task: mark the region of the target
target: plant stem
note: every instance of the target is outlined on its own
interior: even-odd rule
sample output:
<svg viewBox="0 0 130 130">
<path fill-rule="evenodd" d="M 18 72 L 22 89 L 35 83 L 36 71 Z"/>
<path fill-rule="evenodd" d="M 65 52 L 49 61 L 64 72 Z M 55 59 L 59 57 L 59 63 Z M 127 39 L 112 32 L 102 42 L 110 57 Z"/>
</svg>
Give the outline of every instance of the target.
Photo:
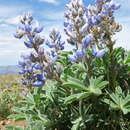
<svg viewBox="0 0 130 130">
<path fill-rule="evenodd" d="M 85 60 L 88 66 L 88 73 L 90 79 L 92 75 L 92 74 L 90 62 L 90 59 L 86 56 L 85 55 Z"/>
<path fill-rule="evenodd" d="M 110 65 L 112 77 L 112 85 L 114 89 L 116 86 L 116 79 L 114 66 L 114 62 L 113 49 L 113 45 L 112 40 L 109 47 L 110 51 Z"/>
<path fill-rule="evenodd" d="M 62 88 L 69 94 L 71 94 L 70 90 L 67 88 L 63 86 L 62 87 L 62 82 L 59 77 L 58 77 L 54 74 L 53 73 L 53 78 L 58 82 L 60 83 Z"/>
</svg>

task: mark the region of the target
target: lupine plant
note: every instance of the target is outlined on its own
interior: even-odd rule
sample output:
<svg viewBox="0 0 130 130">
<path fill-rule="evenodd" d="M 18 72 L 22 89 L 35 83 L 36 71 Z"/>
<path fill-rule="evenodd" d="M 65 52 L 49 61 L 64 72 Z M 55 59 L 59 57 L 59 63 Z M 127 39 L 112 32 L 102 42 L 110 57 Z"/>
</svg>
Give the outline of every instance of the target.
<svg viewBox="0 0 130 130">
<path fill-rule="evenodd" d="M 48 39 L 40 35 L 43 29 L 37 21 L 34 27 L 32 14 L 27 13 L 20 17 L 22 26 L 19 26 L 14 36 L 19 39 L 25 38 L 24 45 L 33 51 L 30 54 L 21 56 L 22 60 L 18 63 L 21 68 L 20 74 L 23 74 L 22 82 L 24 85 L 32 89 L 21 103 L 21 108 L 14 108 L 15 113 L 17 114 L 9 116 L 9 118 L 15 118 L 16 121 L 21 119 L 27 121 L 27 128 L 36 129 L 31 124 L 41 123 L 39 129 L 51 130 L 55 129 L 62 130 L 88 130 L 86 129 L 95 130 L 126 130 L 130 129 L 130 95 L 129 91 L 130 71 L 130 52 L 125 51 L 123 48 L 115 48 L 114 46 L 116 42 L 113 37 L 117 32 L 121 31 L 122 27 L 120 24 L 115 22 L 114 12 L 120 8 L 120 5 L 113 0 L 95 0 L 95 6 L 90 5 L 87 7 L 84 5 L 82 0 L 71 0 L 71 2 L 66 5 L 67 10 L 64 15 L 65 19 L 64 24 L 64 30 L 67 37 L 66 43 L 62 40 L 60 32 L 54 28 L 51 31 Z M 64 51 L 64 44 L 71 44 L 73 47 L 72 51 Z"/>
</svg>

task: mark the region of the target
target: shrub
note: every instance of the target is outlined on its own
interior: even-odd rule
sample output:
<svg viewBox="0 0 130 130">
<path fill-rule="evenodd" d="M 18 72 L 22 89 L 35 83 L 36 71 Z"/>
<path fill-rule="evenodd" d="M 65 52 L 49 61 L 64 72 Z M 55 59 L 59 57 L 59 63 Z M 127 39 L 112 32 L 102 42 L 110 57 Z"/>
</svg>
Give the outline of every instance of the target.
<svg viewBox="0 0 130 130">
<path fill-rule="evenodd" d="M 129 124 L 130 120 L 128 114 L 130 111 L 130 98 L 128 81 L 130 80 L 130 52 L 126 52 L 123 48 L 114 48 L 116 41 L 111 37 L 121 30 L 121 25 L 115 22 L 114 11 L 121 7 L 120 5 L 113 2 L 113 0 L 96 0 L 96 5 L 86 7 L 81 0 L 73 0 L 66 6 L 67 10 L 65 13 L 64 31 L 68 37 L 67 42 L 74 46 L 73 51 L 63 51 L 65 42 L 62 42 L 60 32 L 56 29 L 52 29 L 49 35 L 50 39 L 47 39 L 39 34 L 43 29 L 38 22 L 35 27 L 32 26 L 33 18 L 29 12 L 21 17 L 22 26 L 19 26 L 14 37 L 21 39 L 24 35 L 25 39 L 24 43 L 27 48 L 31 48 L 33 51 L 28 55 L 22 55 L 19 64 L 21 68 L 20 74 L 23 74 L 22 82 L 24 85 L 33 89 L 24 97 L 24 101 L 20 102 L 21 106 L 20 108 L 16 107 L 13 110 L 17 113 L 8 117 L 11 118 L 15 118 L 17 121 L 22 119 L 30 122 L 41 121 L 44 129 L 73 130 L 84 130 L 88 129 L 111 130 L 120 129 L 122 130 L 129 129 Z M 48 46 L 48 48 L 44 46 Z"/>
</svg>

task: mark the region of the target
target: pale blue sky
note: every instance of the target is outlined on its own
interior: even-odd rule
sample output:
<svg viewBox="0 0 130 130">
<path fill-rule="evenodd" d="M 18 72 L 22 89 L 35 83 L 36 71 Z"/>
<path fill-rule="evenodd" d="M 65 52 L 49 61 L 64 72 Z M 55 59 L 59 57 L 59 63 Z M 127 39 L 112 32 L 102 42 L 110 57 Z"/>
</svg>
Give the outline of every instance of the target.
<svg viewBox="0 0 130 130">
<path fill-rule="evenodd" d="M 22 41 L 18 40 L 13 37 L 13 33 L 15 32 L 18 21 L 19 21 L 18 16 L 23 14 L 24 12 L 28 12 L 28 11 L 32 12 L 33 15 L 35 19 L 39 20 L 39 21 L 44 27 L 45 28 L 43 32 L 44 35 L 47 36 L 51 27 L 55 27 L 54 26 L 58 28 L 63 32 L 63 26 L 64 17 L 65 5 L 71 1 L 69 0 L 0 0 L 0 65 L 16 65 L 20 56 L 21 52 L 25 53 L 27 50 Z M 122 5 L 120 9 L 115 13 L 117 21 L 121 23 L 123 25 L 123 29 L 122 32 L 118 33 L 116 37 L 117 38 L 118 38 L 117 42 L 117 46 L 122 46 L 126 48 L 128 50 L 130 50 L 130 7 L 129 9 L 130 4 L 130 0 L 114 0 L 116 1 Z M 85 5 L 92 4 L 93 4 L 94 0 L 84 0 Z M 66 38 L 63 35 L 64 39 Z"/>
</svg>

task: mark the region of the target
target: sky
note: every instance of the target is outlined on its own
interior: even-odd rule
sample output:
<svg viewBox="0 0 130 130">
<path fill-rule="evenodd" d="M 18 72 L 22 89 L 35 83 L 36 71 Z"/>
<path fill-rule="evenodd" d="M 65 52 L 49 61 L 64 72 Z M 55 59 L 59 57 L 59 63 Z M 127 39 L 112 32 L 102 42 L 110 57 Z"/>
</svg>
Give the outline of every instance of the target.
<svg viewBox="0 0 130 130">
<path fill-rule="evenodd" d="M 33 15 L 35 20 L 39 20 L 40 24 L 44 26 L 43 34 L 46 36 L 49 34 L 51 28 L 54 27 L 58 28 L 63 35 L 63 39 L 65 39 L 63 28 L 64 17 L 64 11 L 66 10 L 65 5 L 71 1 L 69 0 L 0 0 L 0 66 L 12 65 L 16 65 L 18 62 L 21 53 L 25 53 L 28 51 L 24 45 L 23 40 L 19 40 L 14 38 L 13 35 L 15 33 L 17 25 L 19 24 L 19 16 L 26 12 L 31 12 Z M 130 7 L 129 9 L 130 4 L 130 0 L 114 0 L 121 4 L 121 8 L 115 13 L 116 19 L 116 21 L 123 25 L 123 30 L 116 35 L 117 42 L 116 46 L 121 46 L 130 51 Z M 94 3 L 94 0 L 84 0 L 85 5 L 92 4 Z"/>
</svg>

